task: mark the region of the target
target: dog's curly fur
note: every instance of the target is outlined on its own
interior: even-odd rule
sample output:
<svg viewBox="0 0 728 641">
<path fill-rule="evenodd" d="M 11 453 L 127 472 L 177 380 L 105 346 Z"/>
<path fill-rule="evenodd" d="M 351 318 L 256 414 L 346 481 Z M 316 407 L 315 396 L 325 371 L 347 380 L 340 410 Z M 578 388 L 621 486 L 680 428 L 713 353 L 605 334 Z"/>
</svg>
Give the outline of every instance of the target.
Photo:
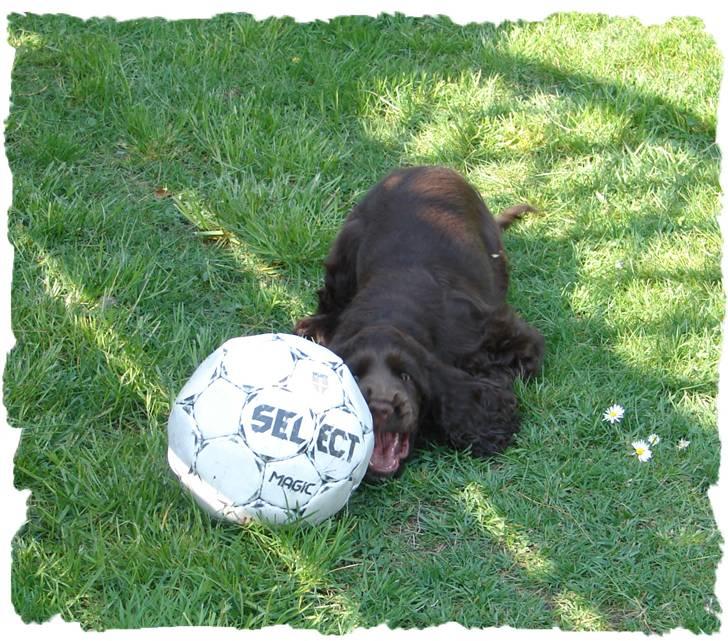
<svg viewBox="0 0 728 641">
<path fill-rule="evenodd" d="M 508 269 L 500 232 L 531 208 L 526 205 L 510 208 L 495 220 L 476 191 L 454 171 L 439 167 L 419 167 L 396 170 L 377 184 L 349 214 L 325 261 L 325 283 L 319 294 L 317 314 L 299 321 L 294 331 L 328 346 L 342 357 L 356 375 L 373 414 L 377 444 L 368 473 L 371 478 L 398 473 L 419 437 L 436 438 L 480 457 L 500 452 L 510 443 L 519 425 L 513 381 L 516 376 L 529 377 L 539 371 L 545 346 L 541 333 L 518 317 L 507 303 Z"/>
</svg>

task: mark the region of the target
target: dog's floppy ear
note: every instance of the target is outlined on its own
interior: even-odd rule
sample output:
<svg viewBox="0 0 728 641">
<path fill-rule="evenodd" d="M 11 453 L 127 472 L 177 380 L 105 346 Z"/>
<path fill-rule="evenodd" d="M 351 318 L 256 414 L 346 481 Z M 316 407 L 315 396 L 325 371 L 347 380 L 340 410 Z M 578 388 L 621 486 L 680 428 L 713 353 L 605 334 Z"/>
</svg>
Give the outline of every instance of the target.
<svg viewBox="0 0 728 641">
<path fill-rule="evenodd" d="M 515 398 L 509 377 L 493 377 L 489 378 L 472 376 L 465 371 L 439 363 L 439 367 L 431 369 L 432 374 L 430 408 L 433 425 L 439 437 L 455 448 L 463 450 L 469 449 L 473 455 L 481 457 L 499 453 L 506 448 L 520 427 Z"/>
</svg>

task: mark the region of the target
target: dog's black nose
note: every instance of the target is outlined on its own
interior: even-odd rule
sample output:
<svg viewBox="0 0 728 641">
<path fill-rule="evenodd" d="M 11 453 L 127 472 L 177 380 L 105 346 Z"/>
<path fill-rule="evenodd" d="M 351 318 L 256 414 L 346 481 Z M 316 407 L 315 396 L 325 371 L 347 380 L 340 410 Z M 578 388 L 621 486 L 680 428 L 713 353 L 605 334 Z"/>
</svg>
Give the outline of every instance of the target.
<svg viewBox="0 0 728 641">
<path fill-rule="evenodd" d="M 371 401 L 369 404 L 369 408 L 371 412 L 375 429 L 380 429 L 386 426 L 393 414 L 393 407 L 391 403 L 380 401 Z"/>
</svg>

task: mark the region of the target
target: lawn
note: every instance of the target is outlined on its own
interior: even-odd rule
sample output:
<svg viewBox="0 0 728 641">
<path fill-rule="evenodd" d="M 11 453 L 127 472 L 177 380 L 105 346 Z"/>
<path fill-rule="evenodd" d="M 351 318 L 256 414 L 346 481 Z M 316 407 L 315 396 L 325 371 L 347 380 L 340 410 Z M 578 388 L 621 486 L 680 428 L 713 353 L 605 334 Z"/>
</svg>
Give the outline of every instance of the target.
<svg viewBox="0 0 728 641">
<path fill-rule="evenodd" d="M 722 539 L 706 491 L 717 481 L 720 449 L 716 404 L 722 313 L 719 153 L 715 137 L 721 57 L 700 20 L 682 18 L 651 26 L 603 15 L 557 14 L 542 22 L 458 25 L 445 18 L 349 17 L 310 23 L 227 14 L 203 21 L 86 21 L 66 16 L 12 15 L 8 34 L 15 53 L 6 149 L 14 180 L 7 232 L 15 251 L 11 325 L 17 341 L 3 374 L 8 423 L 23 430 L 15 461 L 15 486 L 31 490 L 27 520 L 12 545 L 12 601 L 24 621 L 44 621 L 56 614 L 94 630 L 196 624 L 253 628 L 282 623 L 332 634 L 381 624 L 411 629 L 453 621 L 465 626 L 666 632 L 680 626 L 699 633 L 719 630 L 715 580 Z M 166 465 L 166 423 L 171 401 L 202 358 L 231 336 L 289 330 L 296 319 L 313 311 L 325 253 L 349 207 L 390 168 L 415 164 L 445 164 L 466 175 L 493 210 L 528 201 L 542 210 L 510 228 L 505 241 L 512 268 L 511 304 L 546 336 L 547 354 L 543 375 L 517 389 L 524 417 L 516 444 L 491 461 L 437 448 L 424 449 L 399 480 L 360 487 L 341 514 L 318 527 L 234 527 L 211 522 L 182 491 Z M 638 461 L 631 443 L 658 434 L 649 462 Z M 626 409 L 621 423 L 602 421 L 604 411 L 615 402 Z"/>
</svg>

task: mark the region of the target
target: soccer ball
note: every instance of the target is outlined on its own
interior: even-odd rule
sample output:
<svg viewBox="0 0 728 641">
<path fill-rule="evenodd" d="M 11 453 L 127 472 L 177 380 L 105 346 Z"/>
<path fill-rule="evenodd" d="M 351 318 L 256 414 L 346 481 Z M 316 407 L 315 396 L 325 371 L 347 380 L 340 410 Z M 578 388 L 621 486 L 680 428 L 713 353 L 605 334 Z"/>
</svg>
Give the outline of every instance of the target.
<svg viewBox="0 0 728 641">
<path fill-rule="evenodd" d="M 168 423 L 168 463 L 182 484 L 202 507 L 214 517 L 242 524 L 254 519 L 280 524 L 302 519 L 316 524 L 340 511 L 363 478 L 374 446 L 372 417 L 354 378 L 340 358 L 327 349 L 301 337 L 285 334 L 267 334 L 230 339 L 205 359 L 184 386 L 173 404 Z"/>
</svg>

